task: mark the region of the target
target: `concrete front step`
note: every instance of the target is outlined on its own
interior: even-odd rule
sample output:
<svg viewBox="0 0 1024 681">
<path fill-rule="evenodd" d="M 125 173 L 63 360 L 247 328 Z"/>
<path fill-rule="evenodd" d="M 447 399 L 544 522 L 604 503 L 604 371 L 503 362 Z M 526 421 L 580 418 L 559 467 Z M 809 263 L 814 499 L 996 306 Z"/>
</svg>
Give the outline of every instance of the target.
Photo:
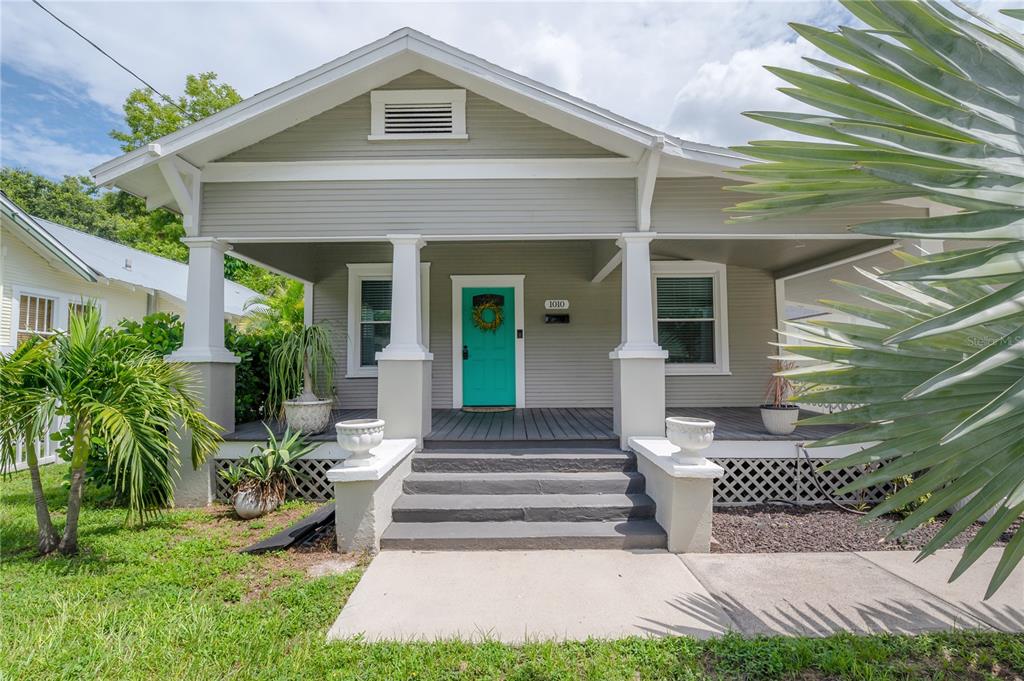
<svg viewBox="0 0 1024 681">
<path fill-rule="evenodd" d="M 412 466 L 413 472 L 478 472 L 485 473 L 508 472 L 560 472 L 569 473 L 611 471 L 635 471 L 636 461 L 634 455 L 618 451 L 600 451 L 562 452 L 541 453 L 537 452 L 515 453 L 442 452 L 424 452 L 414 455 Z"/>
<path fill-rule="evenodd" d="M 645 494 L 513 494 L 457 495 L 405 494 L 394 503 L 392 514 L 394 522 L 490 522 L 494 521 L 567 522 L 608 521 L 653 518 L 655 509 L 653 500 Z"/>
<path fill-rule="evenodd" d="M 382 549 L 409 550 L 485 550 L 502 549 L 519 550 L 542 549 L 657 549 L 666 547 L 666 532 L 653 520 L 631 520 L 622 522 L 535 522 L 513 521 L 489 522 L 394 522 L 385 530 L 380 543 Z"/>
<path fill-rule="evenodd" d="M 403 488 L 406 494 L 460 495 L 557 494 L 618 494 L 641 493 L 645 491 L 645 482 L 642 475 L 634 471 L 599 471 L 582 473 L 542 472 L 508 472 L 490 473 L 468 472 L 415 472 L 406 477 Z"/>
</svg>

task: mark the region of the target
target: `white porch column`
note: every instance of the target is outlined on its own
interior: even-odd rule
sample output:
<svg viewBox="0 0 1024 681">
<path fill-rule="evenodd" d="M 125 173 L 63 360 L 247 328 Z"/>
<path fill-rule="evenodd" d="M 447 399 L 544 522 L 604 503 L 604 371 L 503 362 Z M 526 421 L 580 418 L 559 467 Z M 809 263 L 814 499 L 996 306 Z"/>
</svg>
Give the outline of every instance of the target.
<svg viewBox="0 0 1024 681">
<path fill-rule="evenodd" d="M 665 400 L 665 361 L 667 354 L 657 343 L 655 336 L 653 282 L 650 261 L 650 243 L 656 235 L 649 232 L 623 233 L 619 242 L 622 253 L 622 318 L 621 343 L 610 355 L 613 365 L 613 405 L 615 431 L 620 437 L 620 446 L 627 450 L 629 437 L 646 436 L 664 436 Z"/>
<path fill-rule="evenodd" d="M 378 363 L 378 417 L 385 420 L 385 437 L 393 439 L 402 438 L 415 438 L 418 447 L 422 447 L 423 439 L 431 430 L 432 355 L 425 346 L 422 334 L 422 306 L 420 278 L 420 251 L 425 242 L 419 235 L 388 235 L 393 247 L 391 328 L 390 343 L 376 355 Z"/>
<path fill-rule="evenodd" d="M 168 361 L 189 363 L 196 377 L 196 386 L 205 414 L 229 433 L 234 431 L 235 364 L 240 360 L 224 347 L 224 254 L 229 245 L 217 239 L 194 237 L 183 240 L 189 248 L 189 265 L 187 285 L 184 339 L 182 347 L 167 357 Z M 174 500 L 176 506 L 204 505 L 213 501 L 214 479 L 213 461 L 206 463 L 197 470 L 192 468 L 189 457 L 190 435 L 182 430 L 178 440 L 181 462 L 175 483 Z"/>
</svg>

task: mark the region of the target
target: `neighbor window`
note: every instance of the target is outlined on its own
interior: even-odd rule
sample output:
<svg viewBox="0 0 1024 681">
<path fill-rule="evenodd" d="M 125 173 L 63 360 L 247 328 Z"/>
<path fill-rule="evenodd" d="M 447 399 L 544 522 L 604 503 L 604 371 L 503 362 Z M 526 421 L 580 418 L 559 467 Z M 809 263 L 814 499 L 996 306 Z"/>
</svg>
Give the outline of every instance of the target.
<svg viewBox="0 0 1024 681">
<path fill-rule="evenodd" d="M 57 300 L 53 298 L 39 295 L 27 294 L 20 294 L 19 299 L 19 309 L 18 326 L 15 341 L 19 344 L 34 336 L 45 336 L 52 335 L 55 330 L 55 322 L 54 318 Z"/>
<path fill-rule="evenodd" d="M 368 137 L 369 141 L 432 139 L 467 139 L 465 115 L 465 90 L 432 89 L 428 90 L 377 90 L 371 92 L 371 133 Z"/>
<path fill-rule="evenodd" d="M 700 373 L 728 373 L 728 360 L 727 327 L 724 321 L 725 267 L 714 263 L 682 262 L 652 262 L 655 279 L 656 313 L 658 344 L 667 352 L 666 371 L 671 374 Z"/>
<path fill-rule="evenodd" d="M 384 349 L 390 341 L 391 317 L 392 266 L 388 264 L 349 264 L 348 319 L 347 377 L 371 377 L 377 375 L 377 365 L 376 354 Z M 426 346 L 428 335 L 427 312 L 429 263 L 422 263 L 420 272 L 423 337 Z"/>
</svg>

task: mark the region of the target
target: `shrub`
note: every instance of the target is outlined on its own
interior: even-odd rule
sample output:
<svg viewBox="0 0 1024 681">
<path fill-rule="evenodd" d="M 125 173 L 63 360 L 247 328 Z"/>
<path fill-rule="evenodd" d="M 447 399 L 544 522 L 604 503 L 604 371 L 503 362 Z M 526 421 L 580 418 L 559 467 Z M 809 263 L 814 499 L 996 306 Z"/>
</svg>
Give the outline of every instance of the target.
<svg viewBox="0 0 1024 681">
<path fill-rule="evenodd" d="M 266 415 L 265 406 L 269 391 L 269 367 L 271 350 L 281 341 L 282 333 L 273 330 L 244 333 L 226 322 L 225 327 L 225 346 L 241 359 L 236 368 L 235 405 L 235 418 L 238 423 L 264 419 Z M 178 314 L 159 312 L 148 315 L 140 322 L 125 319 L 118 324 L 123 332 L 136 337 L 142 346 L 162 356 L 166 356 L 182 346 L 184 334 L 184 326 Z"/>
</svg>

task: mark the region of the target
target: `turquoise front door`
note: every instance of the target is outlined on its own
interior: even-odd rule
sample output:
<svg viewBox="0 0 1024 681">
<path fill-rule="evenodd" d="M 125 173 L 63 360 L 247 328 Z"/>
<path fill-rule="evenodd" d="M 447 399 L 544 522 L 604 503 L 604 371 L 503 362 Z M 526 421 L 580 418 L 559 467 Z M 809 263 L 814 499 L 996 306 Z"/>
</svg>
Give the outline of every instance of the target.
<svg viewBox="0 0 1024 681">
<path fill-rule="evenodd" d="M 462 288 L 462 360 L 463 406 L 514 406 L 516 402 L 515 343 L 514 288 L 496 287 L 480 288 Z"/>
</svg>

